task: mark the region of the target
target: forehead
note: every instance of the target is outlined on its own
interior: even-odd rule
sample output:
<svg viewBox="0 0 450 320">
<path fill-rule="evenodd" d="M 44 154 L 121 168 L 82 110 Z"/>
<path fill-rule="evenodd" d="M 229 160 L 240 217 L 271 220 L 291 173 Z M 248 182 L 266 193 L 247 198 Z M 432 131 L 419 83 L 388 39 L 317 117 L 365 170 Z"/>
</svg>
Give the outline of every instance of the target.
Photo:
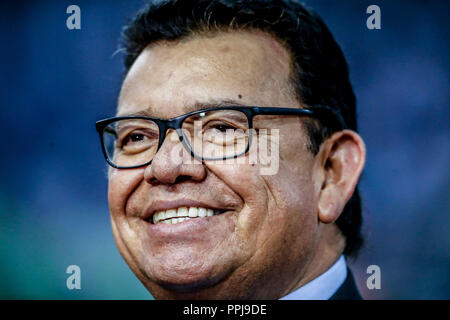
<svg viewBox="0 0 450 320">
<path fill-rule="evenodd" d="M 255 31 L 233 31 L 198 35 L 174 42 L 160 42 L 147 46 L 139 56 L 129 71 L 123 83 L 119 100 L 118 115 L 122 115 L 145 111 L 152 115 L 165 118 L 179 115 L 201 106 L 218 105 L 237 100 L 246 105 L 273 106 L 295 106 L 295 96 L 289 84 L 289 75 L 291 68 L 291 61 L 289 53 L 279 42 L 266 33 Z"/>
</svg>

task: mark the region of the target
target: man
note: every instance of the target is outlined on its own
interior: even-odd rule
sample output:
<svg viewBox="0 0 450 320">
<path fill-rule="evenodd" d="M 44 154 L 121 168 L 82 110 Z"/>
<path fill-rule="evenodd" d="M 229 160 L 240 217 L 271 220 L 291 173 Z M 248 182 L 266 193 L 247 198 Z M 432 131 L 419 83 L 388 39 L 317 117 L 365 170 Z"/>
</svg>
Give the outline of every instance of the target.
<svg viewBox="0 0 450 320">
<path fill-rule="evenodd" d="M 360 297 L 343 257 L 356 254 L 362 242 L 360 233 L 361 213 L 356 186 L 365 162 L 365 145 L 356 131 L 355 98 L 349 81 L 346 63 L 341 51 L 327 28 L 316 14 L 295 1 L 184 0 L 180 1 L 158 1 L 143 8 L 123 30 L 126 73 L 119 98 L 117 116 L 97 123 L 105 155 L 110 165 L 108 194 L 113 232 L 119 251 L 134 273 L 156 299 L 356 299 Z M 262 173 L 267 164 L 259 157 L 265 144 L 277 156 L 276 172 Z"/>
</svg>

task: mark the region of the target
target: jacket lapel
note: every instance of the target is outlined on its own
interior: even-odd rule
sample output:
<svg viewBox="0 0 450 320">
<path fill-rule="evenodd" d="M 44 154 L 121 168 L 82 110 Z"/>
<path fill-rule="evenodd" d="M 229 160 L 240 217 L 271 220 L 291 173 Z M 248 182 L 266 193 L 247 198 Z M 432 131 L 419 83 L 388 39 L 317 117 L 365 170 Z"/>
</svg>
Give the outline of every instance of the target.
<svg viewBox="0 0 450 320">
<path fill-rule="evenodd" d="M 347 266 L 347 276 L 344 282 L 333 295 L 330 299 L 331 300 L 363 300 L 355 283 L 353 275 L 350 269 Z"/>
</svg>

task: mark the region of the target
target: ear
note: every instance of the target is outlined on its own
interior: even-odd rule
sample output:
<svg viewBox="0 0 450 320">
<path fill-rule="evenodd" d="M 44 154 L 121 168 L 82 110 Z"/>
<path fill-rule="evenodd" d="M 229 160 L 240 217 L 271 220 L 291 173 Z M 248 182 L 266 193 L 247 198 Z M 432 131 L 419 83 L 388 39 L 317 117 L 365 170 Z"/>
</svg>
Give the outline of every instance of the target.
<svg viewBox="0 0 450 320">
<path fill-rule="evenodd" d="M 344 130 L 335 133 L 323 143 L 318 155 L 321 184 L 318 205 L 318 212 L 319 220 L 324 223 L 331 223 L 337 220 L 353 193 L 365 163 L 366 150 L 365 145 L 362 139 L 356 132 L 349 130 Z"/>
</svg>

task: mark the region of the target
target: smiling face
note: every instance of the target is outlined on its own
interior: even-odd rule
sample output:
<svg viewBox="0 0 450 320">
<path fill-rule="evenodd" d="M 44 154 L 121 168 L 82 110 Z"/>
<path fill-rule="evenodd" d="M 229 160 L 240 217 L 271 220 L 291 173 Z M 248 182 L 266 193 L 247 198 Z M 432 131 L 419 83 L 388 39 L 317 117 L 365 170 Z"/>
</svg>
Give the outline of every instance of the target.
<svg viewBox="0 0 450 320">
<path fill-rule="evenodd" d="M 109 200 L 113 232 L 119 251 L 133 271 L 155 298 L 257 298 L 274 299 L 286 294 L 313 276 L 312 269 L 320 269 L 316 253 L 321 242 L 321 229 L 317 213 L 320 182 L 315 178 L 319 171 L 317 160 L 307 148 L 308 138 L 299 117 L 262 116 L 255 119 L 254 127 L 279 129 L 279 167 L 276 175 L 260 175 L 260 164 L 220 164 L 213 161 L 186 161 L 173 156 L 173 150 L 181 145 L 175 133 L 171 131 L 150 165 L 136 169 L 109 169 Z M 160 42 L 147 47 L 136 60 L 124 81 L 119 101 L 118 115 L 128 115 L 142 112 L 160 118 L 172 118 L 199 108 L 224 104 L 228 106 L 230 101 L 249 106 L 272 106 L 299 108 L 300 104 L 289 84 L 290 58 L 288 52 L 275 40 L 263 32 L 237 31 L 209 36 L 199 35 L 177 42 Z M 173 216 L 177 212 L 192 218 L 174 224 L 161 222 Z"/>
</svg>

